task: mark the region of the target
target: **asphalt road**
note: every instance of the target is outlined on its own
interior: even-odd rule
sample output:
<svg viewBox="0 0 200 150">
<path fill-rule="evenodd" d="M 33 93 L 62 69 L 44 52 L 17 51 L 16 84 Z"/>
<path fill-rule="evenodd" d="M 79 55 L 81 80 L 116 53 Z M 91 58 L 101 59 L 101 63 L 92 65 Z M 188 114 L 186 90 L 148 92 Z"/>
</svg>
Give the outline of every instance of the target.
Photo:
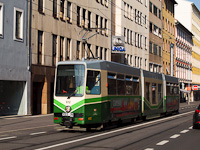
<svg viewBox="0 0 200 150">
<path fill-rule="evenodd" d="M 139 122 L 132 124 L 127 124 L 121 127 L 113 127 L 109 129 L 102 131 L 95 131 L 87 132 L 79 130 L 74 131 L 72 130 L 64 130 L 58 125 L 53 124 L 53 114 L 48 115 L 13 117 L 4 117 L 0 118 L 0 149 L 5 150 L 35 150 L 54 149 L 59 150 L 59 149 L 82 150 L 170 150 L 189 150 L 187 149 L 194 150 L 199 149 L 199 138 L 200 130 L 192 129 L 192 116 L 195 109 L 197 103 L 189 105 L 182 103 L 180 110 L 180 114 L 151 120 L 143 122 Z"/>
</svg>

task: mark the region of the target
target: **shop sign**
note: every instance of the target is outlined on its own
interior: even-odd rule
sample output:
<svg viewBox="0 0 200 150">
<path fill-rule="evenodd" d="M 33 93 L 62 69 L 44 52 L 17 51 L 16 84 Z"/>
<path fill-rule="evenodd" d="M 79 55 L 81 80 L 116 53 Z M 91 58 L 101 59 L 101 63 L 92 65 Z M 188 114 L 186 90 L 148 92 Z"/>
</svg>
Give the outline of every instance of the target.
<svg viewBox="0 0 200 150">
<path fill-rule="evenodd" d="M 125 53 L 126 49 L 125 51 L 125 37 L 123 36 L 113 36 L 112 39 L 112 53 Z"/>
</svg>

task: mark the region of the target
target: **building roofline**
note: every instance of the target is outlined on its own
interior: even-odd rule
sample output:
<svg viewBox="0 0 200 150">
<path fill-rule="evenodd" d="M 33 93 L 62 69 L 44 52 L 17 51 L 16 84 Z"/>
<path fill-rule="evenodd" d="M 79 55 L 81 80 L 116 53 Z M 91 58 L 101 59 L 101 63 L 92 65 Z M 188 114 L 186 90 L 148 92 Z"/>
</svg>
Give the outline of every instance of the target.
<svg viewBox="0 0 200 150">
<path fill-rule="evenodd" d="M 175 25 L 179 25 L 187 32 L 192 36 L 195 36 L 191 33 L 193 32 L 191 32 L 180 22 L 176 19 L 175 20 Z"/>
<path fill-rule="evenodd" d="M 198 14 L 200 15 L 200 11 L 199 10 L 193 2 L 190 4 L 196 9 Z"/>
</svg>

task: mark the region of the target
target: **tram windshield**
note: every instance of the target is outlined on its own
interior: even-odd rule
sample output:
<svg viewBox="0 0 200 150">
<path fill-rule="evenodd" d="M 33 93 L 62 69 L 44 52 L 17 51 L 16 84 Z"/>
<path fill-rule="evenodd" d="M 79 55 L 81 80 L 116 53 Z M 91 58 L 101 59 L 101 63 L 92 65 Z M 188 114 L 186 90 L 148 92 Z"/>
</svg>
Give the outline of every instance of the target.
<svg viewBox="0 0 200 150">
<path fill-rule="evenodd" d="M 56 96 L 66 96 L 69 98 L 75 96 L 75 97 L 79 97 L 83 96 L 84 90 L 84 83 L 85 69 L 84 65 L 59 65 L 57 69 L 57 73 L 56 90 Z"/>
</svg>

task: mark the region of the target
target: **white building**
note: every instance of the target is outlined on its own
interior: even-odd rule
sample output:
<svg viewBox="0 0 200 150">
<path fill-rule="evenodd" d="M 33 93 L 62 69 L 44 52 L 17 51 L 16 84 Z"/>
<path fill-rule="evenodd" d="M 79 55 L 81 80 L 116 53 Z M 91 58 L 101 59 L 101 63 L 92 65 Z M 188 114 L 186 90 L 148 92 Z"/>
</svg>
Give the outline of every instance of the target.
<svg viewBox="0 0 200 150">
<path fill-rule="evenodd" d="M 113 35 L 116 36 L 124 36 L 125 40 L 125 53 L 119 54 L 112 53 L 112 57 L 111 59 L 112 61 L 116 61 L 127 64 L 131 66 L 137 67 L 146 70 L 150 69 L 149 68 L 149 33 L 149 14 L 148 5 L 149 5 L 147 0 L 138 0 L 134 1 L 130 0 L 116 0 L 114 6 L 115 6 L 113 10 L 114 13 L 113 18 L 114 25 L 113 26 Z"/>
</svg>

